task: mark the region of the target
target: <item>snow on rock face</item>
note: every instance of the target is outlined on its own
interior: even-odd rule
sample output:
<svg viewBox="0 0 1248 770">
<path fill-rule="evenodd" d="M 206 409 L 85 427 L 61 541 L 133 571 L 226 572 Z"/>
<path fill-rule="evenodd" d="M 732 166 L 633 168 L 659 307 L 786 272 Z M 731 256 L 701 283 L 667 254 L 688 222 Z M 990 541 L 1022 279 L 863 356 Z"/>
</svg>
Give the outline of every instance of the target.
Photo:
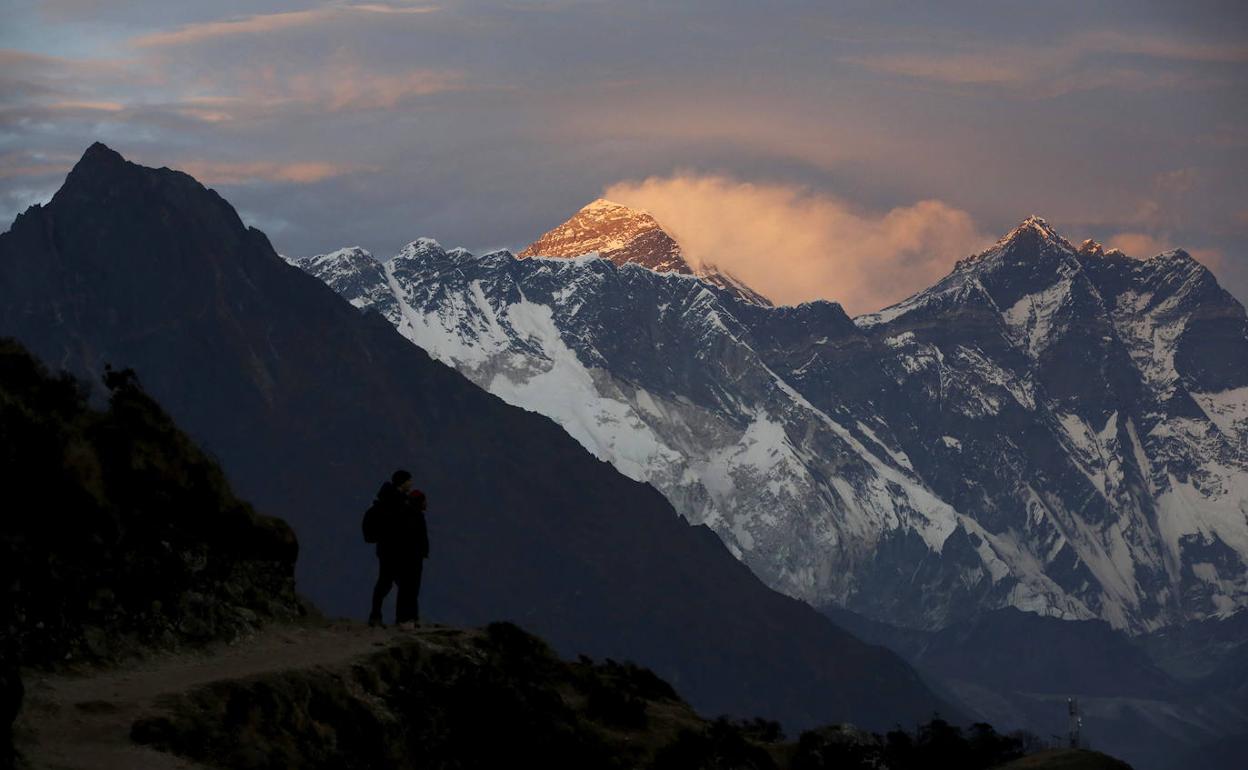
<svg viewBox="0 0 1248 770">
<path fill-rule="evenodd" d="M 572 218 L 545 234 L 517 255 L 522 258 L 534 256 L 574 257 L 590 253 L 596 253 L 618 264 L 635 263 L 659 272 L 692 273 L 677 244 L 659 225 L 650 214 L 603 199 L 596 199 L 578 211 Z"/>
<path fill-rule="evenodd" d="M 356 304 L 380 310 L 404 335 L 503 400 L 550 416 L 596 456 L 660 490 L 686 519 L 712 527 L 731 550 L 772 587 L 817 605 L 837 603 L 903 625 L 936 627 L 984 608 L 1008 606 L 1066 618 L 1101 618 L 1135 632 L 1248 605 L 1248 386 L 1248 334 L 1243 311 L 1190 256 L 1173 253 L 1142 262 L 1092 247 L 1075 248 L 1039 218 L 1030 218 L 989 250 L 964 261 L 934 287 L 882 312 L 851 320 L 832 302 L 774 308 L 680 270 L 656 272 L 633 262 L 593 256 L 519 259 L 506 252 L 477 256 L 418 240 L 383 265 L 350 249 L 298 262 Z M 590 215 L 623 216 L 604 201 Z"/>
<path fill-rule="evenodd" d="M 292 264 L 320 279 L 357 307 L 375 309 L 390 317 L 398 307 L 386 284 L 382 267 L 369 252 L 356 245 L 317 256 L 287 260 Z"/>
<path fill-rule="evenodd" d="M 694 270 L 685 258 L 679 245 L 649 213 L 603 199 L 596 199 L 579 210 L 573 217 L 547 233 L 518 253 L 519 258 L 542 257 L 574 258 L 589 254 L 595 254 L 618 265 L 636 264 L 658 272 L 673 272 L 697 276 L 754 304 L 771 305 L 770 301 L 730 274 L 708 265 Z"/>
<path fill-rule="evenodd" d="M 503 400 L 550 416 L 591 452 L 633 478 L 655 484 L 691 522 L 708 524 L 723 536 L 729 548 L 769 582 L 814 603 L 853 592 L 853 574 L 836 569 L 838 562 L 868 560 L 871 544 L 882 531 L 906 530 L 936 549 L 957 524 L 955 514 L 917 481 L 883 426 L 851 428 L 809 403 L 753 352 L 750 328 L 737 316 L 742 307 L 771 312 L 687 274 L 653 272 L 631 264 L 620 267 L 605 259 L 518 259 L 504 253 L 459 260 L 431 244 L 404 251 L 384 264 L 380 280 L 371 268 L 360 271 L 389 288 L 396 310 L 387 316 L 405 336 Z M 325 267 L 341 287 L 352 285 Z M 840 466 L 840 476 L 829 480 L 829 468 Z"/>
<path fill-rule="evenodd" d="M 958 458 L 977 454 L 986 465 L 978 469 L 909 449 L 917 467 L 944 471 L 928 478 L 960 510 L 978 510 L 979 522 L 1013 531 L 1024 521 L 1040 568 L 1093 614 L 1135 631 L 1248 605 L 1248 448 L 1243 437 L 1248 415 L 1248 329 L 1243 308 L 1218 286 L 1210 273 L 1184 252 L 1169 252 L 1142 262 L 1087 242 L 1077 249 L 1038 220 L 1027 220 L 985 253 L 963 260 L 947 279 L 885 311 L 856 319 L 856 323 L 891 352 L 898 381 L 912 392 L 907 408 L 924 440 L 916 445 L 940 447 L 948 435 L 963 446 Z M 953 429 L 928 413 L 935 408 L 983 423 Z M 995 369 L 975 357 L 957 356 L 970 339 Z M 1001 373 L 1008 373 L 1015 385 L 1007 399 L 1000 397 Z M 1017 410 L 1035 411 L 1026 419 Z"/>
</svg>

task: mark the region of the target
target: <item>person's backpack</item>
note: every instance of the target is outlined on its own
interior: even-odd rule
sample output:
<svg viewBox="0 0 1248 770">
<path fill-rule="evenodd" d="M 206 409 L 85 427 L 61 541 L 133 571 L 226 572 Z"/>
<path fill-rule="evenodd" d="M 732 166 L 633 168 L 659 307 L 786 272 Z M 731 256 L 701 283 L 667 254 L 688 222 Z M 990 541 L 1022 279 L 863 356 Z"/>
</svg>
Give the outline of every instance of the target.
<svg viewBox="0 0 1248 770">
<path fill-rule="evenodd" d="M 385 511 L 383 507 L 378 501 L 374 500 L 364 514 L 362 523 L 363 535 L 366 543 L 376 543 L 381 539 L 385 525 Z"/>
</svg>

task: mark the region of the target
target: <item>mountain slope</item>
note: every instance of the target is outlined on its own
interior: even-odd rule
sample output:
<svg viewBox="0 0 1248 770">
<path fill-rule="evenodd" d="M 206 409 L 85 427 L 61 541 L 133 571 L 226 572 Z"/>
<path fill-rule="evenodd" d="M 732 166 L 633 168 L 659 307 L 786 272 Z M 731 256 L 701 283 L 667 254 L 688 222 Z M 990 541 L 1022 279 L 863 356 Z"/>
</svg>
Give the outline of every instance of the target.
<svg viewBox="0 0 1248 770">
<path fill-rule="evenodd" d="M 633 263 L 661 273 L 670 271 L 688 274 L 693 272 L 683 257 L 679 246 L 648 213 L 637 211 L 604 199 L 596 199 L 581 209 L 569 220 L 545 234 L 517 254 L 522 258 L 538 256 L 573 257 L 594 253 L 619 265 Z"/>
<path fill-rule="evenodd" d="M 902 444 L 939 494 L 960 509 L 985 508 L 978 517 L 1005 552 L 1025 550 L 1014 558 L 1041 558 L 1046 573 L 1072 600 L 1070 614 L 1101 617 L 1120 627 L 1142 629 L 1222 613 L 1244 604 L 1247 595 L 1248 511 L 1248 369 L 1248 329 L 1243 308 L 1220 287 L 1208 271 L 1184 252 L 1171 252 L 1140 262 L 1089 244 L 1077 249 L 1033 216 L 983 254 L 963 261 L 944 281 L 898 305 L 856 321 L 871 337 L 893 350 L 896 381 L 911 394 L 896 418 L 914 421 Z M 960 441 L 951 463 L 930 449 L 946 434 Z M 987 466 L 991 474 L 967 472 Z"/>
<path fill-rule="evenodd" d="M 834 602 L 900 625 L 935 628 L 986 609 L 1009 606 L 1064 618 L 1097 618 L 1136 632 L 1248 604 L 1248 454 L 1248 372 L 1244 312 L 1203 267 L 1180 251 L 1139 262 L 1089 244 L 1077 249 L 1033 217 L 926 291 L 879 313 L 852 320 L 834 302 L 762 307 L 676 271 L 657 272 L 625 260 L 576 257 L 517 259 L 505 252 L 476 256 L 423 239 L 368 269 L 326 256 L 298 262 L 358 305 L 379 310 L 409 339 L 508 402 L 551 416 L 593 454 L 659 489 L 689 521 L 708 524 L 770 586 L 820 606 Z M 571 253 L 590 243 L 572 238 Z"/>
<path fill-rule="evenodd" d="M 413 243 L 382 266 L 394 299 L 387 316 L 405 336 L 507 401 L 552 416 L 585 447 L 632 478 L 655 484 L 689 520 L 714 526 L 733 550 L 770 584 L 805 600 L 820 599 L 826 590 L 848 591 L 854 575 L 835 563 L 870 558 L 870 545 L 855 533 L 901 524 L 925 542 L 939 544 L 956 525 L 953 511 L 939 503 L 892 459 L 861 454 L 862 444 L 873 440 L 851 415 L 817 410 L 767 367 L 741 318 L 747 304 L 690 276 L 655 272 L 630 263 L 619 268 L 606 259 L 516 259 L 504 252 L 476 258 L 461 250 L 445 251 L 428 238 Z M 796 321 L 830 335 L 862 336 L 839 307 L 826 304 L 758 311 L 766 315 L 805 315 Z M 337 289 L 367 279 L 351 266 L 317 257 L 300 263 Z M 811 517 L 810 510 L 827 510 L 829 501 L 843 502 L 844 517 Z M 850 481 L 839 487 L 830 481 L 834 466 Z M 366 291 L 381 297 L 381 285 Z"/>
<path fill-rule="evenodd" d="M 233 486 L 261 509 L 289 520 L 301 538 L 300 584 L 327 612 L 362 614 L 376 568 L 371 549 L 359 541 L 359 518 L 380 481 L 397 466 L 410 466 L 429 499 L 432 552 L 425 571 L 423 615 L 460 626 L 512 619 L 548 639 L 560 653 L 630 658 L 654 669 L 706 713 L 766 714 L 796 726 L 847 718 L 873 726 L 924 715 L 941 706 L 910 669 L 891 653 L 860 643 L 805 605 L 766 589 L 706 528 L 687 526 L 659 494 L 596 460 L 547 418 L 508 406 L 414 347 L 377 313 L 361 314 L 325 285 L 282 261 L 261 232 L 245 227 L 229 204 L 182 172 L 141 168 L 98 144 L 88 150 L 49 204 L 28 209 L 0 239 L 0 332 L 16 336 L 46 361 L 95 378 L 106 362 L 136 368 L 147 388 L 189 433 L 219 457 Z"/>
<path fill-rule="evenodd" d="M 990 611 L 934 632 L 896 628 L 838 608 L 827 609 L 835 621 L 863 639 L 897 650 L 940 692 L 1003 731 L 1024 729 L 1041 736 L 1063 735 L 1068 729 L 1067 698 L 1077 698 L 1083 715 L 1083 735 L 1089 744 L 1130 762 L 1138 770 L 1163 770 L 1192 766 L 1184 758 L 1203 745 L 1222 746 L 1248 729 L 1248 713 L 1242 697 L 1236 698 L 1235 662 L 1225 657 L 1225 670 L 1203 682 L 1182 682 L 1172 678 L 1152 659 L 1154 646 L 1147 638 L 1130 637 L 1099 620 L 1075 621 L 1044 617 L 1010 608 Z M 1207 756 L 1206 770 L 1238 770 L 1243 758 L 1229 753 L 1218 760 Z M 1183 630 L 1167 629 L 1169 635 Z"/>
</svg>

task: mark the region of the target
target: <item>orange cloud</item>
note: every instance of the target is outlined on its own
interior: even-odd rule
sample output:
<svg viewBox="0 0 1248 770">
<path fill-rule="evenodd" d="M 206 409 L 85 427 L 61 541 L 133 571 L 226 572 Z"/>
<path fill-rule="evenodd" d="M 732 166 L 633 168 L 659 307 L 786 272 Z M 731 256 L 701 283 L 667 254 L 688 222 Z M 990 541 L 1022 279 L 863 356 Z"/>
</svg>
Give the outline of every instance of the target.
<svg viewBox="0 0 1248 770">
<path fill-rule="evenodd" d="M 317 161 L 284 163 L 260 161 L 256 162 L 224 162 L 190 161 L 179 164 L 179 168 L 204 183 L 233 185 L 263 182 L 275 182 L 301 184 L 312 183 L 354 172 L 371 169 L 365 167 L 341 165 Z"/>
<path fill-rule="evenodd" d="M 204 92 L 182 96 L 170 106 L 184 116 L 214 123 L 260 117 L 272 117 L 274 110 L 288 108 L 332 112 L 351 110 L 390 109 L 414 98 L 463 88 L 463 74 L 458 72 L 420 69 L 389 73 L 374 71 L 362 66 L 346 51 L 338 51 L 312 70 L 303 69 L 291 72 L 275 66 L 256 66 L 221 69 L 197 84 Z"/>
<path fill-rule="evenodd" d="M 1146 259 L 1178 247 L 1167 238 L 1141 232 L 1119 232 L 1111 237 L 1108 242 L 1109 247 L 1120 249 L 1124 254 L 1139 259 Z M 1221 266 L 1224 258 L 1223 253 L 1217 249 L 1185 248 L 1191 255 L 1207 267 L 1216 268 Z"/>
<path fill-rule="evenodd" d="M 425 70 L 418 70 L 393 74 L 366 72 L 357 67 L 345 65 L 320 72 L 296 75 L 270 93 L 271 100 L 285 100 L 317 104 L 329 111 L 339 111 L 353 109 L 389 109 L 410 98 L 438 93 L 454 89 L 460 80 L 459 74 Z"/>
<path fill-rule="evenodd" d="M 121 102 L 92 100 L 66 100 L 47 104 L 44 108 L 52 110 L 76 111 L 74 110 L 89 111 L 119 112 L 125 108 Z"/>
<path fill-rule="evenodd" d="M 0 154 L 0 179 L 34 176 L 52 176 L 65 174 L 72 166 L 77 156 L 65 155 L 52 155 L 23 151 Z"/>
<path fill-rule="evenodd" d="M 198 107 L 177 107 L 176 110 L 180 115 L 207 123 L 219 123 L 231 121 L 234 117 L 231 113 L 220 110 L 215 110 Z"/>
<path fill-rule="evenodd" d="M 147 34 L 135 38 L 131 41 L 136 47 L 147 48 L 181 46 L 200 43 L 211 40 L 246 35 L 268 34 L 282 30 L 312 26 L 349 14 L 377 14 L 381 15 L 430 13 L 439 9 L 432 6 L 391 5 L 375 3 L 359 4 L 336 4 L 313 9 L 253 15 L 230 20 L 205 22 L 185 25 L 173 30 Z"/>
<path fill-rule="evenodd" d="M 690 261 L 698 265 L 713 264 L 728 270 L 775 301 L 788 304 L 817 299 L 838 300 L 851 315 L 877 310 L 914 293 L 948 273 L 956 259 L 984 248 L 994 240 L 979 230 L 967 213 L 937 200 L 926 200 L 880 214 L 861 212 L 842 200 L 789 185 L 744 183 L 721 176 L 678 175 L 610 185 L 603 194 L 612 200 L 649 211 L 681 245 Z"/>
</svg>

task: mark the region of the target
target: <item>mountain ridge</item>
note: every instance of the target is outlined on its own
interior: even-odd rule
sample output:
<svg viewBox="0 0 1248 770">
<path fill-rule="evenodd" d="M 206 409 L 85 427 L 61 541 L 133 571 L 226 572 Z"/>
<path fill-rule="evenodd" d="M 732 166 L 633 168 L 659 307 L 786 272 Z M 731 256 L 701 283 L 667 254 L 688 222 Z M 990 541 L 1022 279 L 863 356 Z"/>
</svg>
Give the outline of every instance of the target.
<svg viewBox="0 0 1248 770">
<path fill-rule="evenodd" d="M 690 294 L 676 275 L 567 259 L 534 264 L 504 252 L 478 256 L 431 247 L 390 264 L 385 314 L 408 338 L 511 402 L 550 415 L 591 451 L 631 476 L 655 484 L 690 521 L 707 522 L 770 586 L 820 605 L 833 600 L 903 626 L 938 627 L 973 609 L 1012 606 L 1067 618 L 1101 618 L 1135 632 L 1227 611 L 1248 601 L 1248 533 L 1234 513 L 1248 482 L 1241 437 L 1247 433 L 1248 339 L 1243 310 L 1187 252 L 1169 252 L 1145 261 L 1066 240 L 1041 218 L 1032 215 L 980 254 L 964 259 L 934 286 L 879 312 L 849 319 L 834 302 L 765 308 L 712 292 Z M 919 570 L 898 574 L 897 561 L 917 562 Z M 335 289 L 345 277 L 319 273 Z"/>
<path fill-rule="evenodd" d="M 771 301 L 735 276 L 708 263 L 695 267 L 690 264 L 677 240 L 665 230 L 650 213 L 598 197 L 566 220 L 514 255 L 521 259 L 538 257 L 573 258 L 595 254 L 621 267 L 634 264 L 659 273 L 669 272 L 693 276 L 737 295 L 740 299 L 754 304 L 771 305 Z"/>
<path fill-rule="evenodd" d="M 358 520 L 380 482 L 398 466 L 410 466 L 428 497 L 432 555 L 426 567 L 422 611 L 455 626 L 511 619 L 542 635 L 563 654 L 626 657 L 648 666 L 680 688 L 697 708 L 713 713 L 767 713 L 791 726 L 825 723 L 844 713 L 865 724 L 891 725 L 901 714 L 951 710 L 927 691 L 911 668 L 889 652 L 863 644 L 801 603 L 772 591 L 729 555 L 711 530 L 682 523 L 663 496 L 595 459 L 549 419 L 505 404 L 414 347 L 377 313 L 361 313 L 323 284 L 282 260 L 260 230 L 246 228 L 223 198 L 181 172 L 145 168 L 92 150 L 48 205 L 31 207 L 0 238 L 0 333 L 14 335 L 46 362 L 96 381 L 106 362 L 133 368 L 177 422 L 219 459 L 233 487 L 258 507 L 292 522 L 301 542 L 298 582 L 327 613 L 363 615 L 374 577 L 375 557 L 359 535 Z"/>
<path fill-rule="evenodd" d="M 522 258 L 539 256 L 558 257 L 573 257 L 595 252 L 618 265 L 633 263 L 660 272 L 693 273 L 678 244 L 648 212 L 628 207 L 599 197 L 578 210 L 570 219 L 543 235 L 515 256 Z"/>
</svg>

